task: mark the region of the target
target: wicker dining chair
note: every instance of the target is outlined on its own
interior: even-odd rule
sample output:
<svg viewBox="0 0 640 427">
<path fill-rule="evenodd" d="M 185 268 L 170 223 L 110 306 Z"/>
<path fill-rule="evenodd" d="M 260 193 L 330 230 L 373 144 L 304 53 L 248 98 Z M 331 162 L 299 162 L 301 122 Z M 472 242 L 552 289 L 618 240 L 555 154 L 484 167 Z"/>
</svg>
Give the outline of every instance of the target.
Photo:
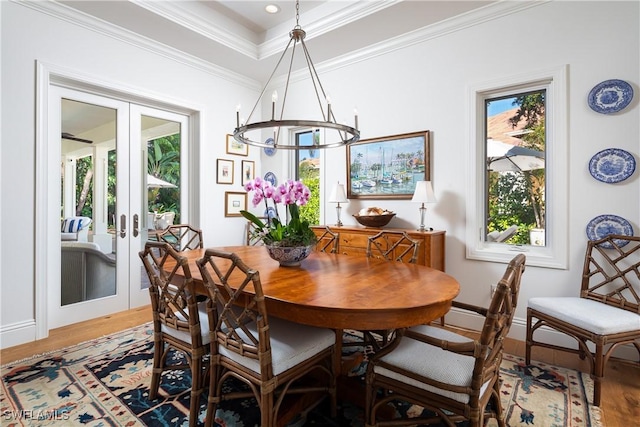
<svg viewBox="0 0 640 427">
<path fill-rule="evenodd" d="M 367 257 L 381 258 L 390 261 L 399 261 L 409 263 L 416 263 L 417 259 L 420 242 L 411 238 L 405 231 L 396 231 L 384 230 L 368 238 L 366 253 Z"/>
<path fill-rule="evenodd" d="M 539 346 L 578 354 L 581 359 L 588 358 L 592 377 L 594 381 L 594 391 L 593 404 L 599 407 L 601 400 L 601 389 L 606 363 L 616 348 L 622 345 L 632 344 L 640 354 L 640 236 L 609 235 L 603 238 L 588 242 L 584 262 L 580 295 L 575 297 L 537 297 L 529 299 L 527 311 L 526 363 L 530 363 L 532 346 Z M 577 349 L 534 340 L 534 333 L 544 326 L 551 328 L 576 340 L 578 345 Z M 589 341 L 596 347 L 593 353 L 588 346 Z"/>
<path fill-rule="evenodd" d="M 382 259 L 389 261 L 395 261 L 409 263 L 416 263 L 417 259 L 420 242 L 411 238 L 405 231 L 398 231 L 384 230 L 372 236 L 368 237 L 366 252 L 367 257 Z M 378 331 L 360 331 L 363 335 L 363 345 L 371 345 L 375 352 L 383 346 L 387 345 L 389 338 L 393 333 L 393 331 L 376 330 Z M 355 340 L 347 345 L 359 345 L 359 341 Z"/>
<path fill-rule="evenodd" d="M 334 232 L 327 226 L 323 232 L 318 238 L 316 243 L 315 250 L 321 252 L 338 253 L 339 237 L 339 233 Z"/>
<path fill-rule="evenodd" d="M 194 249 L 203 248 L 203 242 L 202 231 L 188 224 L 178 224 L 174 225 L 171 225 L 158 235 L 158 240 L 169 243 L 177 251 L 191 250 Z"/>
<path fill-rule="evenodd" d="M 503 342 L 507 335 L 513 320 L 526 259 L 522 253 L 511 260 L 497 286 L 488 309 L 453 301 L 455 306 L 475 313 L 485 318 L 479 339 L 474 340 L 439 327 L 422 325 L 403 330 L 398 330 L 395 338 L 388 346 L 372 356 L 367 366 L 365 419 L 367 427 L 430 424 L 440 421 L 451 426 L 462 420 L 468 420 L 471 427 L 483 426 L 485 418 L 496 418 L 500 427 L 505 427 L 499 392 L 499 374 L 503 351 Z M 378 420 L 378 413 L 394 400 L 408 402 L 428 409 L 421 416 L 405 420 L 395 419 Z"/>
<path fill-rule="evenodd" d="M 257 233 L 259 231 L 259 227 L 252 221 L 248 220 L 246 225 L 245 232 L 246 230 L 245 239 L 245 245 L 250 246 L 263 245 L 263 241 Z M 266 216 L 264 217 L 256 217 L 265 223 L 268 218 Z"/>
<path fill-rule="evenodd" d="M 207 312 L 208 299 L 198 304 L 195 294 L 195 287 L 188 264 L 187 258 L 180 256 L 168 242 L 149 242 L 145 243 L 145 248 L 139 254 L 150 281 L 149 290 L 153 315 L 154 341 L 153 367 L 149 392 L 149 399 L 153 400 L 157 397 L 163 372 L 173 370 L 191 370 L 191 384 L 189 418 L 189 427 L 197 426 L 200 404 L 200 399 L 205 387 L 204 358 L 209 352 L 209 320 Z M 169 364 L 168 357 L 171 350 L 182 352 L 186 357 L 186 364 Z"/>
<path fill-rule="evenodd" d="M 260 427 L 275 427 L 284 398 L 293 395 L 306 398 L 317 391 L 319 399 L 329 396 L 332 416 L 336 415 L 336 377 L 334 372 L 336 335 L 334 331 L 285 321 L 268 315 L 259 272 L 248 267 L 237 254 L 208 248 L 203 258 L 196 261 L 213 304 L 212 308 L 210 386 L 205 426 L 211 427 L 218 402 L 232 399 L 252 397 L 256 399 L 261 412 Z M 234 377 L 249 385 L 250 389 L 244 392 L 229 391 L 223 387 L 225 380 Z M 302 381 L 313 374 L 313 382 Z"/>
</svg>

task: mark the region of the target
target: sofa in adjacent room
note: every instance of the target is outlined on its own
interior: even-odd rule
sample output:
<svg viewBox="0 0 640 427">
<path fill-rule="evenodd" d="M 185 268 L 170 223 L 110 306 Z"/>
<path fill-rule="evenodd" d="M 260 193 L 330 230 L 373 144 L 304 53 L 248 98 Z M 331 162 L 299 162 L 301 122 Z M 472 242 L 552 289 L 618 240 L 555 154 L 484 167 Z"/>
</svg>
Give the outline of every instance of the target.
<svg viewBox="0 0 640 427">
<path fill-rule="evenodd" d="M 96 243 L 88 242 L 61 242 L 61 303 L 64 305 L 92 299 L 115 295 L 116 291 L 116 261 L 115 256 L 104 254 Z"/>
</svg>

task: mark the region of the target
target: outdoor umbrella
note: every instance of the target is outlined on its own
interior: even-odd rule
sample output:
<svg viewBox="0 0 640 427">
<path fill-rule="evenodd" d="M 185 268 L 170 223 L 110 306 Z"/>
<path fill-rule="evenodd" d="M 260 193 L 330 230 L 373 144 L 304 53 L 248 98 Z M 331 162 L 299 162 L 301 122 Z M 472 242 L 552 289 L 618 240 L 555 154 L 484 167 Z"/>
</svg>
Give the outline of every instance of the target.
<svg viewBox="0 0 640 427">
<path fill-rule="evenodd" d="M 489 170 L 498 172 L 513 171 L 527 171 L 545 168 L 545 153 L 540 151 L 518 146 L 510 146 L 509 144 L 489 139 L 487 147 L 487 161 Z M 499 153 L 502 149 L 505 153 Z"/>
<path fill-rule="evenodd" d="M 158 178 L 148 173 L 147 178 L 147 187 L 152 188 L 177 188 L 177 186 L 171 183 Z"/>
</svg>

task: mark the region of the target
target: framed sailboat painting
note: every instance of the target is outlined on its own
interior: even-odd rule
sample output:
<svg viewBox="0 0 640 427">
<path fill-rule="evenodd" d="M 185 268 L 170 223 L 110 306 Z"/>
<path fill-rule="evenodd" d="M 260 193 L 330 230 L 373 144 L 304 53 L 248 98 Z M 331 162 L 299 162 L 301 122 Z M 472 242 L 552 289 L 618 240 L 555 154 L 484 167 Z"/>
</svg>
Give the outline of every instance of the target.
<svg viewBox="0 0 640 427">
<path fill-rule="evenodd" d="M 347 147 L 347 199 L 410 199 L 414 193 L 416 182 L 430 180 L 430 173 L 429 130 L 416 132 L 359 141 Z"/>
</svg>

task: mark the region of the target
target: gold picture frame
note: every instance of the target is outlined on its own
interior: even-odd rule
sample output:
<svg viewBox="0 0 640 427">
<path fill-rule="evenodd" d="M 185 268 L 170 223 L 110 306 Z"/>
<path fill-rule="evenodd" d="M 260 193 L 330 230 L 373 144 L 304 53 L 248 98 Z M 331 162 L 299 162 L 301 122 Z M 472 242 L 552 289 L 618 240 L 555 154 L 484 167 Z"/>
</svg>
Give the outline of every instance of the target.
<svg viewBox="0 0 640 427">
<path fill-rule="evenodd" d="M 411 199 L 415 190 L 416 181 L 430 181 L 430 131 L 421 131 L 359 141 L 347 147 L 347 199 Z"/>
<path fill-rule="evenodd" d="M 235 155 L 248 156 L 248 145 L 240 142 L 236 141 L 231 134 L 226 134 L 226 153 L 229 154 Z"/>
<path fill-rule="evenodd" d="M 221 184 L 234 184 L 234 161 L 225 159 L 217 159 L 217 165 L 216 172 L 217 174 L 216 183 Z"/>
<path fill-rule="evenodd" d="M 255 162 L 247 160 L 242 160 L 241 165 L 241 183 L 244 187 L 247 183 L 255 178 Z"/>
<path fill-rule="evenodd" d="M 242 216 L 240 212 L 242 210 L 247 210 L 247 193 L 243 192 L 225 192 L 225 198 L 224 213 L 225 217 L 240 217 Z"/>
</svg>

